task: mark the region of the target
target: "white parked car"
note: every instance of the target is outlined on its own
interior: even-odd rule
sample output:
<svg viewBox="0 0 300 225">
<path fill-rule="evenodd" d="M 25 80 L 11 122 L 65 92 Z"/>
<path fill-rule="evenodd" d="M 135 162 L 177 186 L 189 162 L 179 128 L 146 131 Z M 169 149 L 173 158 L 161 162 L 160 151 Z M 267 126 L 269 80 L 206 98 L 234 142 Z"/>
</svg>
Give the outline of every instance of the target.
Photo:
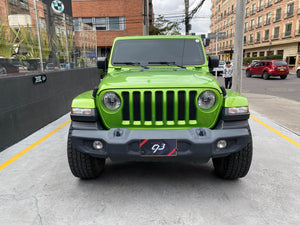
<svg viewBox="0 0 300 225">
<path fill-rule="evenodd" d="M 300 78 L 300 67 L 298 67 L 296 71 L 297 77 Z"/>
<path fill-rule="evenodd" d="M 219 75 L 223 73 L 224 67 L 226 63 L 223 61 L 219 61 L 219 66 L 214 68 L 213 69 L 213 76 L 217 70 L 217 72 L 218 76 Z"/>
</svg>

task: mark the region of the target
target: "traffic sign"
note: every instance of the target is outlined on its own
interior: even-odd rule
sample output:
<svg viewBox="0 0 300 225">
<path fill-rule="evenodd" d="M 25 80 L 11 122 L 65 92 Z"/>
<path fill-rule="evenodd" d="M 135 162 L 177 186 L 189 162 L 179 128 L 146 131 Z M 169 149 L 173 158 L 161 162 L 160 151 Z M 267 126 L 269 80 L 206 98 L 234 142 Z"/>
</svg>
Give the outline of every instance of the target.
<svg viewBox="0 0 300 225">
<path fill-rule="evenodd" d="M 218 39 L 222 39 L 226 38 L 226 32 L 220 32 L 218 33 L 208 33 L 208 39 L 216 39 L 218 36 Z"/>
</svg>

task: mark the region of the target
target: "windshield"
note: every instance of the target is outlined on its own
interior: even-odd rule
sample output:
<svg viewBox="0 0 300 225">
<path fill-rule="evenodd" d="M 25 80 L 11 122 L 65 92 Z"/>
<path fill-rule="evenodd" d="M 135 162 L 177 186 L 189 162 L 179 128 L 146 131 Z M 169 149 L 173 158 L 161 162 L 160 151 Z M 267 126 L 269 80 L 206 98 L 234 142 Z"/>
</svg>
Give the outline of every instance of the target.
<svg viewBox="0 0 300 225">
<path fill-rule="evenodd" d="M 111 62 L 112 65 L 119 66 L 121 65 L 125 66 L 132 65 L 132 63 L 143 65 L 145 66 L 150 65 L 177 65 L 181 66 L 186 65 L 201 65 L 205 63 L 204 53 L 202 49 L 201 42 L 197 39 L 142 39 L 136 40 L 120 40 L 115 43 Z"/>
</svg>

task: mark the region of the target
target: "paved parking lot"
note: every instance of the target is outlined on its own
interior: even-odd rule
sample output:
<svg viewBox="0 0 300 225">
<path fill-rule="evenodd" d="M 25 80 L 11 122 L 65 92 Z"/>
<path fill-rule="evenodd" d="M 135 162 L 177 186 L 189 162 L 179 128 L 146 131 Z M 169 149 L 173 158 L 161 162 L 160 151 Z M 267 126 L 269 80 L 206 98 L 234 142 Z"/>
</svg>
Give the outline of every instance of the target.
<svg viewBox="0 0 300 225">
<path fill-rule="evenodd" d="M 120 163 L 108 162 L 105 170 L 100 179 L 85 181 L 74 178 L 68 167 L 66 152 L 66 142 L 69 123 L 58 130 L 54 130 L 69 120 L 68 114 L 40 130 L 29 137 L 0 153 L 0 224 L 44 224 L 83 224 L 160 224 L 252 224 L 299 224 L 300 218 L 300 137 L 258 113 L 251 111 L 252 116 L 250 123 L 253 135 L 254 151 L 252 166 L 249 173 L 245 178 L 234 181 L 221 180 L 214 175 L 212 163 L 205 164 L 189 163 Z"/>
</svg>

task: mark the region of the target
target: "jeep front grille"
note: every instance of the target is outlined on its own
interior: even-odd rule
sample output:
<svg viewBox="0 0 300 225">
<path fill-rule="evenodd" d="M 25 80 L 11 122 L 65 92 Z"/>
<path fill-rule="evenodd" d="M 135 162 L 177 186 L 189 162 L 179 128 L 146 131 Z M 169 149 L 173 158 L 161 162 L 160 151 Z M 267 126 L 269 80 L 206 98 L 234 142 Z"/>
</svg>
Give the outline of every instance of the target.
<svg viewBox="0 0 300 225">
<path fill-rule="evenodd" d="M 181 125 L 196 124 L 197 113 L 196 102 L 197 92 L 192 90 L 187 91 L 185 90 L 169 90 L 167 91 L 157 90 L 145 91 L 123 91 L 122 96 L 123 100 L 122 117 L 124 124 L 131 125 L 175 125 L 179 124 Z"/>
</svg>

